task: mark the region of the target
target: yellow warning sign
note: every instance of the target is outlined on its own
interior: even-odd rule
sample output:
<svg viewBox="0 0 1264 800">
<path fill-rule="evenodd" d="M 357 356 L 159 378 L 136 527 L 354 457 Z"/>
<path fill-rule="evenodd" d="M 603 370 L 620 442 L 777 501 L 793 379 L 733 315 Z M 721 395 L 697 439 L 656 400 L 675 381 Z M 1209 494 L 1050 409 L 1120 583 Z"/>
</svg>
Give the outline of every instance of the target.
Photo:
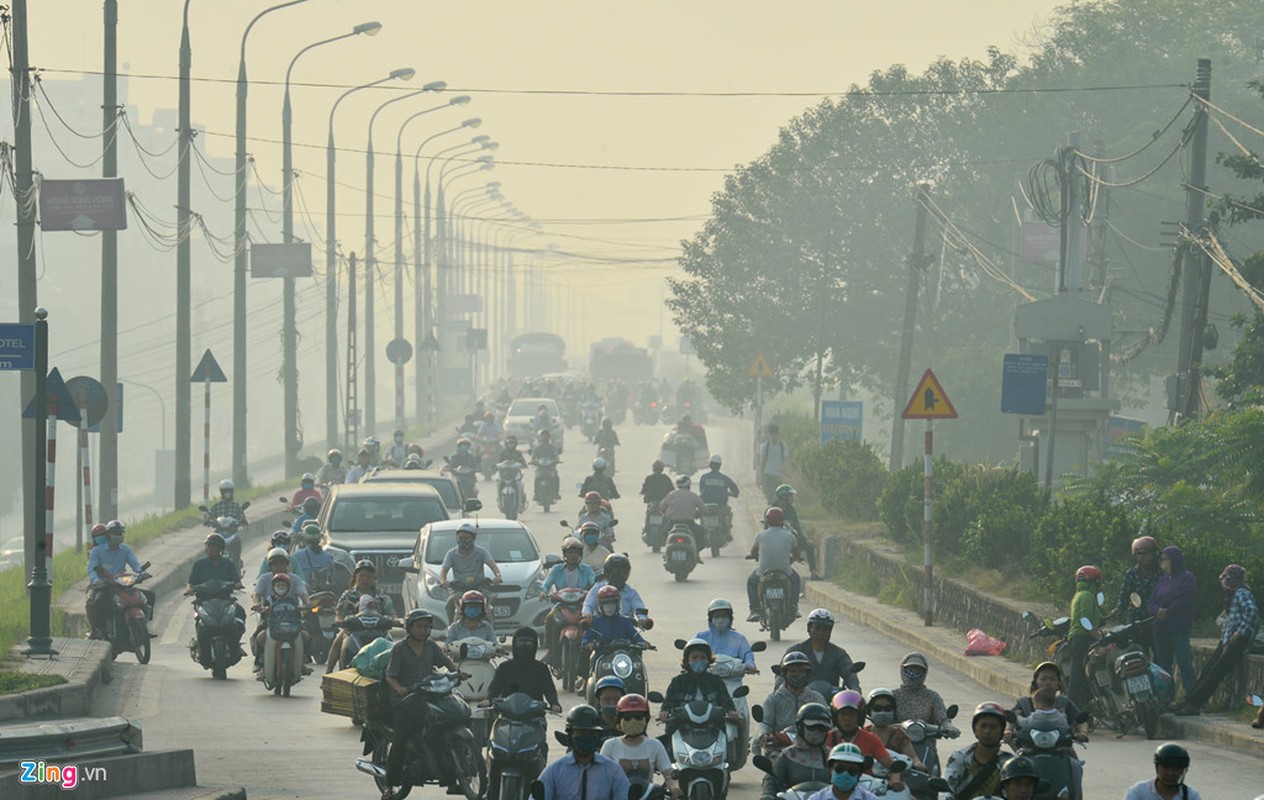
<svg viewBox="0 0 1264 800">
<path fill-rule="evenodd" d="M 927 369 L 915 389 L 902 414 L 902 419 L 956 419 L 958 414 L 932 370 Z"/>
<path fill-rule="evenodd" d="M 754 360 L 748 368 L 747 373 L 748 377 L 757 378 L 770 378 L 774 377 L 774 372 L 769 362 L 762 352 L 758 352 Z"/>
</svg>

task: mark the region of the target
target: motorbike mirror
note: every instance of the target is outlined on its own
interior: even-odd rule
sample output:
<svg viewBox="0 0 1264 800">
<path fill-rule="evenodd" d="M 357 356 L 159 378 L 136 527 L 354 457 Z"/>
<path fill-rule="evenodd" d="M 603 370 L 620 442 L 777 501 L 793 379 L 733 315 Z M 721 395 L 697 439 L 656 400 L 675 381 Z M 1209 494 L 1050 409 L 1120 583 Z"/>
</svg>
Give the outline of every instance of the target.
<svg viewBox="0 0 1264 800">
<path fill-rule="evenodd" d="M 1024 610 L 1021 614 L 1021 618 L 1025 621 L 1029 621 L 1034 615 L 1028 610 Z"/>
<path fill-rule="evenodd" d="M 465 513 L 475 513 L 482 510 L 483 506 L 481 501 L 477 499 L 470 499 L 465 501 L 463 508 Z"/>
<path fill-rule="evenodd" d="M 550 568 L 563 562 L 563 558 L 556 554 L 549 554 L 545 556 L 544 565 L 545 567 Z"/>
<path fill-rule="evenodd" d="M 686 640 L 682 639 L 676 639 L 673 643 L 676 649 L 683 651 L 687 644 Z"/>
<path fill-rule="evenodd" d="M 289 501 L 287 498 L 283 497 L 279 497 L 278 502 L 288 505 Z"/>
<path fill-rule="evenodd" d="M 529 795 L 533 800 L 545 800 L 545 788 L 543 783 L 537 780 L 532 783 L 530 788 Z"/>
<path fill-rule="evenodd" d="M 767 650 L 767 643 L 763 641 L 757 641 L 750 645 L 752 652 L 763 652 Z"/>
<path fill-rule="evenodd" d="M 1133 592 L 1130 596 L 1130 603 L 1132 607 L 1136 608 L 1140 608 L 1142 604 L 1142 599 L 1139 593 Z"/>
<path fill-rule="evenodd" d="M 959 711 L 959 706 L 956 704 L 951 704 L 946 710 L 946 715 L 948 719 L 955 719 Z"/>
<path fill-rule="evenodd" d="M 1248 694 L 1245 701 L 1250 705 L 1258 708 L 1264 706 L 1264 698 L 1256 694 Z"/>
<path fill-rule="evenodd" d="M 619 524 L 619 520 L 618 519 L 614 519 L 609 523 L 611 527 L 615 527 Z"/>
<path fill-rule="evenodd" d="M 1080 622 L 1083 628 L 1088 631 L 1092 631 L 1094 628 L 1092 621 L 1086 617 L 1081 617 Z"/>
<path fill-rule="evenodd" d="M 250 506 L 252 502 L 248 501 L 245 501 L 247 502 L 242 503 L 241 508 L 244 510 Z"/>
<path fill-rule="evenodd" d="M 146 571 L 150 567 L 151 563 L 152 562 L 146 561 L 141 566 L 141 570 L 142 572 Z"/>
<path fill-rule="evenodd" d="M 853 663 L 852 670 L 853 674 L 858 673 L 864 670 L 866 666 L 866 662 L 860 661 Z"/>
<path fill-rule="evenodd" d="M 646 696 L 649 701 L 652 702 L 661 704 L 664 700 L 664 696 L 660 692 L 656 691 L 650 691 Z"/>
<path fill-rule="evenodd" d="M 558 522 L 559 526 L 570 530 L 571 526 L 569 522 L 564 519 Z"/>
<path fill-rule="evenodd" d="M 773 766 L 771 759 L 767 756 L 761 754 L 753 756 L 751 763 L 758 769 L 771 775 Z"/>
<path fill-rule="evenodd" d="M 750 687 L 747 685 L 743 685 L 735 689 L 732 694 L 733 698 L 740 698 L 749 695 L 750 691 Z"/>
<path fill-rule="evenodd" d="M 1099 591 L 1096 595 L 1096 601 L 1098 606 L 1104 606 L 1106 599 L 1104 592 Z"/>
<path fill-rule="evenodd" d="M 409 556 L 400 559 L 397 565 L 399 569 L 405 572 L 416 574 L 420 572 L 420 571 L 413 558 Z"/>
<path fill-rule="evenodd" d="M 764 718 L 763 708 L 759 703 L 751 706 L 750 710 L 751 718 L 758 723 L 762 723 Z"/>
<path fill-rule="evenodd" d="M 1052 629 L 1056 627 L 1052 618 L 1047 616 L 1041 618 L 1042 625 L 1047 628 Z"/>
<path fill-rule="evenodd" d="M 949 793 L 952 791 L 952 787 L 947 780 L 941 777 L 933 777 L 928 783 L 928 788 L 938 793 Z"/>
<path fill-rule="evenodd" d="M 198 505 L 198 509 L 204 513 L 209 513 L 209 509 L 207 506 L 203 505 Z"/>
</svg>

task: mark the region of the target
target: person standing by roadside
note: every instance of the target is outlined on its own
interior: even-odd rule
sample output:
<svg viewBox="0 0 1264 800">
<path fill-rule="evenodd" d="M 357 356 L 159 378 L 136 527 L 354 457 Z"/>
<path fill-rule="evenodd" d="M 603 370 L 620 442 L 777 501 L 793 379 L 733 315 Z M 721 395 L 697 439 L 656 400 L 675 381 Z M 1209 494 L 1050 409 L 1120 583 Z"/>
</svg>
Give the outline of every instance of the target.
<svg viewBox="0 0 1264 800">
<path fill-rule="evenodd" d="M 1157 541 L 1151 536 L 1142 536 L 1133 541 L 1131 551 L 1135 564 L 1126 571 L 1122 583 L 1116 604 L 1108 617 L 1121 617 L 1123 621 L 1130 624 L 1145 618 L 1150 615 L 1145 605 L 1162 574 L 1159 563 L 1158 553 L 1159 549 Z M 1141 602 L 1140 607 L 1133 607 L 1131 599 L 1133 594 L 1139 595 Z"/>
<path fill-rule="evenodd" d="M 1194 575 L 1185 568 L 1182 551 L 1175 545 L 1163 548 L 1160 564 L 1162 573 L 1147 603 L 1148 612 L 1155 617 L 1153 629 L 1154 661 L 1170 674 L 1173 670 L 1173 661 L 1179 667 L 1181 685 L 1188 696 L 1196 682 L 1190 646 L 1190 638 L 1195 609 L 1197 583 Z"/>
<path fill-rule="evenodd" d="M 784 483 L 788 469 L 789 447 L 779 436 L 779 427 L 776 423 L 767 425 L 767 439 L 759 446 L 756 467 L 756 473 L 760 480 L 769 506 L 776 504 L 776 488 Z"/>
<path fill-rule="evenodd" d="M 1241 565 L 1231 564 L 1224 568 L 1218 580 L 1225 594 L 1225 612 L 1220 642 L 1210 658 L 1192 691 L 1188 691 L 1183 701 L 1174 708 L 1176 715 L 1197 715 L 1199 710 L 1216 690 L 1221 682 L 1244 658 L 1259 626 L 1259 612 L 1255 597 L 1246 585 L 1246 571 Z"/>
<path fill-rule="evenodd" d="M 1072 702 L 1086 708 L 1092 697 L 1086 673 L 1087 656 L 1092 646 L 1101 635 L 1100 626 L 1100 613 L 1096 596 L 1100 588 L 1102 577 L 1100 569 L 1092 565 L 1083 565 L 1075 573 L 1075 591 L 1070 608 L 1070 629 L 1068 635 L 1071 657 L 1068 693 Z"/>
</svg>

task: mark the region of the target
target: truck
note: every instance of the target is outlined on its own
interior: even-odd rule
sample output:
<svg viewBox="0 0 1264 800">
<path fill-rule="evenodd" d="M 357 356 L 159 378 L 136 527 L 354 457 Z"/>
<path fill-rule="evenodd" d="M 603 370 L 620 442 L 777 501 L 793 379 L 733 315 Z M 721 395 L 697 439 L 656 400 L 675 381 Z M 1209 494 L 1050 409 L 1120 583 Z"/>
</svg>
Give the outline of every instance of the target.
<svg viewBox="0 0 1264 800">
<path fill-rule="evenodd" d="M 511 340 L 508 361 L 508 370 L 511 377 L 515 379 L 533 378 L 566 370 L 565 343 L 561 336 L 547 332 L 528 332 L 515 337 Z"/>
<path fill-rule="evenodd" d="M 619 338 L 605 338 L 593 344 L 590 350 L 589 372 L 594 382 L 599 385 L 611 379 L 621 379 L 628 387 L 634 387 L 642 381 L 653 379 L 653 361 L 647 349 L 634 346 L 630 341 Z"/>
</svg>

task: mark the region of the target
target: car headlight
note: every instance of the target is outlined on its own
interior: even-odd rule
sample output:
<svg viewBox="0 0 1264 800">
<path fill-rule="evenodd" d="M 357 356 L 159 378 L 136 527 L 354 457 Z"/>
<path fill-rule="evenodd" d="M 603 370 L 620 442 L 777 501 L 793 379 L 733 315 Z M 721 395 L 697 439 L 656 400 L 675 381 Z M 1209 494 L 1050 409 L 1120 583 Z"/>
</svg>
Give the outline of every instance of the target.
<svg viewBox="0 0 1264 800">
<path fill-rule="evenodd" d="M 631 676 L 633 669 L 633 662 L 631 658 L 625 654 L 620 653 L 612 659 L 611 668 L 615 675 L 621 679 L 626 679 Z"/>
<path fill-rule="evenodd" d="M 529 585 L 527 591 L 528 598 L 538 596 L 543 590 L 543 584 L 546 576 L 542 567 L 541 569 L 532 580 Z"/>
<path fill-rule="evenodd" d="M 426 571 L 424 580 L 426 593 L 432 598 L 440 600 L 446 600 L 450 594 L 449 590 L 442 587 L 439 582 L 437 577 Z"/>
</svg>

